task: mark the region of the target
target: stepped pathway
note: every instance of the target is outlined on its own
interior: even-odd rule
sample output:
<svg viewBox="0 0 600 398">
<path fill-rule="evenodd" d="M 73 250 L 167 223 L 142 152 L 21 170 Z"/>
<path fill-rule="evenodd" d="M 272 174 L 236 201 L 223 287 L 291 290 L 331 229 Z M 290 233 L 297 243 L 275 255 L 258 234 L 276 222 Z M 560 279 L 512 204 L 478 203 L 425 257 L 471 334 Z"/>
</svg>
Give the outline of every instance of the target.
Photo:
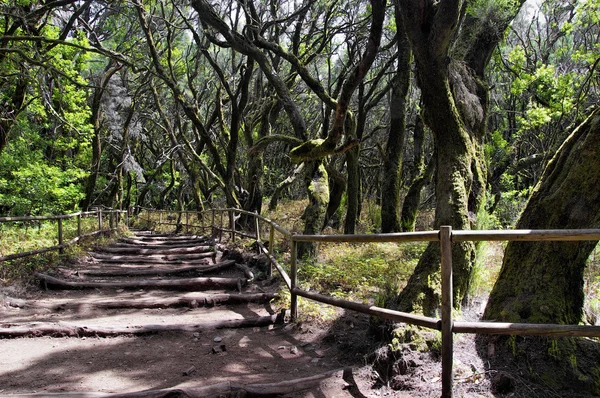
<svg viewBox="0 0 600 398">
<path fill-rule="evenodd" d="M 24 291 L 0 291 L 0 394 L 58 393 L 62 397 L 81 390 L 95 394 L 145 391 L 138 396 L 168 396 L 176 386 L 181 396 L 207 396 L 242 391 L 257 393 L 288 393 L 312 387 L 329 378 L 343 380 L 339 362 L 322 360 L 326 350 L 309 333 L 298 338 L 296 325 L 285 324 L 285 312 L 275 312 L 269 303 L 276 297 L 277 285 L 268 280 L 257 283 L 253 272 L 243 261 L 241 256 L 206 237 L 161 235 L 138 231 L 136 235 L 97 249 L 86 258 L 44 274 L 35 274 L 41 288 Z"/>
<path fill-rule="evenodd" d="M 37 297 L 27 300 L 10 300 L 9 305 L 23 309 L 16 318 L 4 318 L 0 336 L 49 335 L 84 336 L 105 336 L 127 334 L 141 334 L 172 330 L 196 331 L 211 328 L 261 326 L 283 321 L 282 315 L 266 313 L 264 305 L 276 296 L 264 292 L 253 283 L 254 275 L 247 266 L 225 256 L 212 239 L 199 236 L 172 236 L 140 233 L 132 238 L 123 238 L 111 245 L 97 248 L 89 260 L 71 267 L 60 267 L 54 276 L 39 273 L 35 275 L 45 289 Z M 128 310 L 151 309 L 131 318 Z M 216 306 L 221 304 L 238 304 L 244 309 Z M 35 313 L 36 322 L 22 322 L 25 318 Z M 165 314 L 178 314 L 170 319 L 165 319 Z M 184 310 L 204 308 L 205 310 L 180 312 Z"/>
</svg>

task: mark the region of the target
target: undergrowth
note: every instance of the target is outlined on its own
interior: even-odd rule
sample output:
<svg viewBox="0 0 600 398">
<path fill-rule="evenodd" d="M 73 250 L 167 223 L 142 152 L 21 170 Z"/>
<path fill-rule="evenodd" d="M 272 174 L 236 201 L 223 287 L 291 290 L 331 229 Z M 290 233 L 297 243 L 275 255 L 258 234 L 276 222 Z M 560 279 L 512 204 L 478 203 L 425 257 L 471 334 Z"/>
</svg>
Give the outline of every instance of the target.
<svg viewBox="0 0 600 398">
<path fill-rule="evenodd" d="M 66 247 L 61 255 L 57 250 L 8 261 L 0 262 L 0 282 L 8 284 L 17 280 L 29 281 L 34 273 L 66 263 L 71 259 L 81 256 L 92 245 L 102 245 L 107 243 L 107 238 L 99 236 L 89 239 L 84 239 L 77 244 Z M 51 220 L 47 221 L 35 221 L 4 223 L 0 224 L 0 255 L 5 256 L 11 254 L 21 253 L 50 247 L 58 245 L 57 221 Z M 65 243 L 77 236 L 77 218 L 63 219 L 63 239 Z M 81 234 L 97 231 L 98 224 L 97 218 L 81 218 Z M 126 228 L 122 227 L 121 233 L 125 233 Z"/>
</svg>

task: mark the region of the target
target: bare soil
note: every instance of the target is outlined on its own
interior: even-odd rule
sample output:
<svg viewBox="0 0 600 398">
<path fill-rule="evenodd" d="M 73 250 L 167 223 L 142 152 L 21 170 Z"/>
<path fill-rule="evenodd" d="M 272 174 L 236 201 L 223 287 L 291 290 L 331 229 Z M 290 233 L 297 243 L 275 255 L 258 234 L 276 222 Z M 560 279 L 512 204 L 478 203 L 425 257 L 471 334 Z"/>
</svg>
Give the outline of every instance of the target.
<svg viewBox="0 0 600 398">
<path fill-rule="evenodd" d="M 368 316 L 339 310 L 337 319 L 327 322 L 305 321 L 247 328 L 199 329 L 193 332 L 175 331 L 136 336 L 94 337 L 35 336 L 0 339 L 0 396 L 36 395 L 40 397 L 71 394 L 121 393 L 206 386 L 227 382 L 249 385 L 295 380 L 320 375 L 329 375 L 319 382 L 303 390 L 282 394 L 289 397 L 429 397 L 441 395 L 441 367 L 437 350 L 414 341 L 406 341 L 393 349 L 378 339 Z M 0 328 L 37 324 L 72 324 L 92 326 L 116 326 L 134 328 L 138 325 L 192 325 L 223 320 L 248 319 L 276 314 L 280 309 L 272 303 L 251 303 L 205 307 L 188 306 L 169 308 L 128 309 L 124 308 L 101 309 L 93 304 L 99 300 L 127 301 L 191 295 L 196 293 L 140 289 L 45 290 L 40 285 L 0 285 Z M 454 353 L 454 397 L 520 397 L 561 395 L 531 384 L 519 375 L 520 370 L 491 368 L 489 362 L 479 352 L 473 335 L 456 335 Z M 244 293 L 272 293 L 279 290 L 280 282 L 276 277 L 252 282 L 244 288 Z M 71 265 L 73 271 L 97 267 L 97 260 L 87 257 Z M 476 319 L 484 305 L 476 301 L 463 315 L 468 320 Z M 72 272 L 56 269 L 54 275 L 81 278 Z M 233 276 L 236 270 L 219 270 L 219 277 Z M 204 291 L 208 294 L 222 291 Z"/>
</svg>

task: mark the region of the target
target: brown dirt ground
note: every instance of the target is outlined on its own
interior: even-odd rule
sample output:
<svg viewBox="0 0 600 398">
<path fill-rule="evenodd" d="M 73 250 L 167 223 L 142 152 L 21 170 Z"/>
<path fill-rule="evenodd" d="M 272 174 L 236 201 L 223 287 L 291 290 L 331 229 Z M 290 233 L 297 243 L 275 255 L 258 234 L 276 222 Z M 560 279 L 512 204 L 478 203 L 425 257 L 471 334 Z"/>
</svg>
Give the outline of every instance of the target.
<svg viewBox="0 0 600 398">
<path fill-rule="evenodd" d="M 321 383 L 318 388 L 289 395 L 293 397 L 420 397 L 439 396 L 441 389 L 439 361 L 435 354 L 418 352 L 406 347 L 404 356 L 410 368 L 400 386 L 404 391 L 395 391 L 389 386 L 400 381 L 388 381 L 368 364 L 373 362 L 373 354 L 380 344 L 368 333 L 369 319 L 362 315 L 340 311 L 340 318 L 327 323 L 310 322 L 243 329 L 208 330 L 194 333 L 172 332 L 141 336 L 123 336 L 107 338 L 31 337 L 0 340 L 0 395 L 7 396 L 14 394 L 84 392 L 128 392 L 180 387 L 204 386 L 226 381 L 248 384 L 277 382 L 312 376 L 336 369 L 352 367 L 352 376 L 343 378 L 339 375 Z M 249 304 L 242 310 L 236 305 L 234 314 L 226 305 L 211 309 L 195 308 L 96 311 L 85 306 L 56 314 L 43 310 L 11 308 L 8 297 L 36 300 L 42 293 L 38 287 L 18 288 L 13 286 L 0 289 L 0 313 L 2 322 L 56 321 L 91 325 L 183 323 L 193 323 L 213 319 L 228 319 L 250 315 L 266 315 L 276 310 L 270 306 Z M 489 396 L 489 383 L 485 378 L 473 377 L 473 368 L 483 372 L 483 365 L 477 355 L 473 338 L 462 336 L 456 340 L 456 393 L 460 396 Z M 44 291 L 45 303 L 66 298 L 82 300 L 95 296 L 95 292 L 56 291 L 49 299 Z M 113 298 L 146 295 L 144 291 L 130 293 L 114 291 Z"/>
</svg>

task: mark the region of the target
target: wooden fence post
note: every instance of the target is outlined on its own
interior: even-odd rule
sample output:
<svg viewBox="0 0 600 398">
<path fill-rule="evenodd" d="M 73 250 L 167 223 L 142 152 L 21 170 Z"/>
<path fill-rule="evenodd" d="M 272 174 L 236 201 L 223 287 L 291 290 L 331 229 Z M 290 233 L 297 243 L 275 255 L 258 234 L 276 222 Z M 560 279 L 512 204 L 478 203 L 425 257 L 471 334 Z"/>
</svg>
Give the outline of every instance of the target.
<svg viewBox="0 0 600 398">
<path fill-rule="evenodd" d="M 187 211 L 185 212 L 186 220 L 186 234 L 189 234 L 189 212 Z"/>
<path fill-rule="evenodd" d="M 63 245 L 63 227 L 62 218 L 58 218 L 58 244 L 62 246 Z M 58 250 L 60 254 L 64 254 L 64 248 L 62 247 Z"/>
<path fill-rule="evenodd" d="M 77 235 L 79 239 L 81 237 L 82 223 L 82 216 L 80 212 L 77 216 Z"/>
<path fill-rule="evenodd" d="M 224 227 L 224 211 L 221 211 L 220 214 L 220 221 L 219 238 L 219 242 L 223 241 L 222 240 L 222 236 Z"/>
<path fill-rule="evenodd" d="M 230 210 L 229 213 L 230 223 L 231 237 L 232 243 L 235 242 L 235 215 L 233 210 Z"/>
<path fill-rule="evenodd" d="M 103 228 L 103 222 L 102 217 L 103 219 L 102 209 L 100 208 L 98 208 L 98 228 L 100 232 Z"/>
<path fill-rule="evenodd" d="M 442 398 L 451 398 L 453 385 L 453 322 L 452 318 L 453 296 L 452 269 L 452 228 L 449 226 L 440 226 L 440 233 L 441 261 L 441 293 L 442 307 L 441 311 L 442 357 Z"/>
<path fill-rule="evenodd" d="M 273 262 L 272 261 L 271 256 L 274 256 L 274 231 L 275 229 L 273 224 L 271 222 L 270 226 L 269 241 L 268 251 L 269 249 L 270 256 L 268 256 L 269 264 L 268 262 L 267 272 L 267 276 L 271 277 L 272 275 Z"/>
<path fill-rule="evenodd" d="M 259 242 L 261 241 L 260 228 L 259 224 L 259 220 L 257 211 L 255 211 L 254 214 L 255 227 L 256 235 L 256 241 Z"/>
<path fill-rule="evenodd" d="M 298 242 L 295 241 L 293 235 L 292 238 L 291 264 L 291 273 L 290 277 L 291 281 L 291 304 L 290 302 L 291 319 L 293 322 L 296 321 L 298 314 L 298 296 L 294 292 L 294 290 L 297 286 L 297 250 Z"/>
</svg>

